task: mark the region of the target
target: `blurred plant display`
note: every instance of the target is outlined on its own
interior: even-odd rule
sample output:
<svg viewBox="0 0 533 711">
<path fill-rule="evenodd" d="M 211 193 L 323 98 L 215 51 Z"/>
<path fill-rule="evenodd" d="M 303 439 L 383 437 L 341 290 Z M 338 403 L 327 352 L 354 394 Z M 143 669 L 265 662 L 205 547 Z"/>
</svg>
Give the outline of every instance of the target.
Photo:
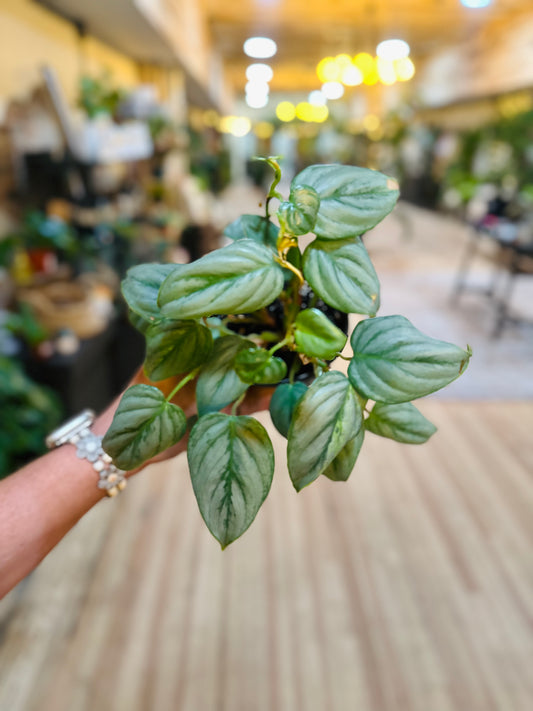
<svg viewBox="0 0 533 711">
<path fill-rule="evenodd" d="M 62 409 L 58 399 L 53 392 L 31 380 L 25 373 L 22 367 L 16 360 L 0 355 L 0 479 L 46 451 L 44 442 L 46 436 L 62 419 Z"/>
</svg>

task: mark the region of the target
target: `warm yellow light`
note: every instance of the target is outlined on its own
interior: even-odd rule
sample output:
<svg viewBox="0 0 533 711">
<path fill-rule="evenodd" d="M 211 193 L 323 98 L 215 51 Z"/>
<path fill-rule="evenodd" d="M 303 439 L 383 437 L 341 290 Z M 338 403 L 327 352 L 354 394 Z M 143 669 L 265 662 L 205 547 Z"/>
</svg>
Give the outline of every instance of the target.
<svg viewBox="0 0 533 711">
<path fill-rule="evenodd" d="M 364 77 L 367 73 L 375 72 L 375 61 L 373 57 L 367 53 L 363 52 L 356 55 L 353 59 L 353 63 L 362 73 Z"/>
<path fill-rule="evenodd" d="M 320 81 L 324 83 L 331 81 L 337 81 L 340 75 L 340 69 L 335 57 L 326 57 L 321 60 L 317 66 L 317 75 Z"/>
<path fill-rule="evenodd" d="M 278 104 L 276 108 L 276 115 L 278 119 L 285 122 L 289 122 L 293 120 L 296 116 L 296 111 L 295 107 L 292 103 L 287 101 L 283 101 Z"/>
<path fill-rule="evenodd" d="M 329 113 L 328 107 L 324 105 L 314 105 L 307 102 L 300 102 L 296 107 L 296 117 L 302 121 L 310 123 L 312 122 L 321 123 L 327 120 Z"/>
<path fill-rule="evenodd" d="M 413 61 L 409 57 L 398 59 L 399 60 L 394 61 L 394 68 L 396 76 L 399 81 L 409 81 L 414 76 L 415 72 L 415 67 Z"/>
<path fill-rule="evenodd" d="M 373 132 L 377 131 L 380 127 L 380 121 L 379 117 L 373 114 L 368 114 L 363 120 L 363 125 L 364 129 L 368 132 Z"/>
<path fill-rule="evenodd" d="M 220 131 L 224 133 L 229 133 L 236 137 L 242 137 L 248 134 L 251 129 L 251 122 L 247 117 L 230 116 L 232 115 L 221 118 L 220 123 Z"/>
<path fill-rule="evenodd" d="M 312 116 L 313 114 L 313 121 L 319 123 L 326 121 L 329 115 L 329 108 L 325 105 L 313 105 L 312 107 L 313 111 Z"/>
<path fill-rule="evenodd" d="M 340 54 L 335 57 L 335 61 L 337 65 L 341 70 L 351 65 L 352 64 L 352 60 L 350 55 L 346 54 Z"/>
<path fill-rule="evenodd" d="M 254 133 L 258 138 L 263 139 L 267 139 L 271 137 L 274 131 L 274 127 L 271 123 L 262 121 L 257 123 L 254 128 Z"/>
<path fill-rule="evenodd" d="M 220 118 L 217 111 L 213 109 L 208 109 L 203 114 L 203 119 L 204 125 L 208 127 L 212 127 L 216 128 L 219 124 Z"/>
<path fill-rule="evenodd" d="M 379 79 L 383 84 L 387 85 L 391 85 L 395 83 L 397 79 L 394 63 L 393 61 L 377 57 L 377 68 Z"/>
<path fill-rule="evenodd" d="M 350 65 L 348 65 L 342 70 L 341 79 L 342 84 L 346 86 L 356 86 L 360 85 L 363 81 L 363 74 L 360 68 L 351 62 Z"/>
<path fill-rule="evenodd" d="M 313 107 L 310 103 L 306 102 L 300 102 L 296 107 L 296 117 L 301 120 L 307 122 L 312 120 L 312 111 Z"/>
</svg>

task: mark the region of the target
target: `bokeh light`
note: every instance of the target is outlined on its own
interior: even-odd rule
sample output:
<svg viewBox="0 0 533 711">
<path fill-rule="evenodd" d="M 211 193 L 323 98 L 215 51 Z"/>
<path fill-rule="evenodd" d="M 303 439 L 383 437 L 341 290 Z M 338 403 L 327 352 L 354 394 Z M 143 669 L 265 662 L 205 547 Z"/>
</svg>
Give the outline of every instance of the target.
<svg viewBox="0 0 533 711">
<path fill-rule="evenodd" d="M 296 115 L 296 109 L 293 103 L 286 101 L 282 101 L 277 105 L 276 110 L 276 115 L 278 119 L 285 122 L 289 122 L 295 119 Z"/>
<path fill-rule="evenodd" d="M 277 51 L 277 46 L 273 39 L 265 37 L 258 37 L 260 36 L 248 38 L 244 43 L 243 48 L 246 55 L 252 58 L 259 59 L 267 59 L 275 55 Z"/>
</svg>

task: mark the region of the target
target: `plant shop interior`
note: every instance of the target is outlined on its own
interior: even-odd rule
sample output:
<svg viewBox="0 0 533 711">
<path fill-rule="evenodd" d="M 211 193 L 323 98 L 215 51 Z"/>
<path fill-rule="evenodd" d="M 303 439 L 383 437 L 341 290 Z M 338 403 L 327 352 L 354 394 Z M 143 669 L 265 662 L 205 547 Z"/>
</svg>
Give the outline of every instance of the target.
<svg viewBox="0 0 533 711">
<path fill-rule="evenodd" d="M 0 711 L 531 711 L 533 699 L 533 0 L 239 0 L 0 0 L 0 539 Z M 133 381 L 137 388 L 177 373 L 182 380 L 167 397 L 161 408 L 175 407 L 191 429 L 188 450 L 145 467 L 110 501 L 97 488 L 99 465 L 117 493 L 125 481 L 108 432 L 96 461 L 80 450 L 79 433 L 47 454 L 50 432 L 87 409 L 104 413 Z M 285 380 L 246 374 L 256 360 L 222 373 L 221 344 L 236 342 L 230 316 L 272 307 L 283 283 L 293 285 L 289 304 L 304 309 L 266 356 L 283 346 L 311 374 L 281 427 L 263 384 L 283 382 L 293 394 L 293 368 Z M 252 492 L 256 450 L 236 433 L 253 412 L 257 438 L 265 434 L 275 460 L 271 491 Z M 320 350 L 322 321 L 298 319 L 322 303 L 349 313 L 340 344 L 327 353 Z M 315 431 L 305 418 L 322 381 L 343 385 L 343 406 Z M 220 398 L 195 415 L 168 402 L 200 383 L 209 369 Z M 146 299 L 191 333 L 181 337 L 193 365 L 170 372 L 167 366 L 178 350 L 168 335 L 177 323 L 146 316 Z M 370 351 L 379 337 L 362 335 L 382 324 L 407 324 L 407 342 L 387 331 L 388 353 Z M 245 246 L 250 261 L 265 259 L 281 285 L 275 293 L 242 263 Z M 182 280 L 209 303 L 203 310 L 173 308 Z M 417 391 L 410 381 L 447 366 L 455 358 L 454 375 Z M 391 372 L 409 396 L 380 400 L 380 389 Z M 223 525 L 244 516 L 238 534 L 226 540 L 215 533 L 214 517 Z M 204 423 L 228 422 L 229 455 Z M 364 227 L 363 217 L 399 188 L 399 199 Z M 341 306 L 356 288 L 371 299 L 366 310 Z M 239 409 L 250 382 L 261 394 L 251 411 Z M 230 305 L 240 285 L 250 293 L 249 309 Z M 46 516 L 60 532 L 42 552 Z M 325 421 L 337 396 L 331 388 L 318 406 Z M 73 513 L 86 484 L 98 497 Z M 11 585 L 1 583 L 13 565 L 25 571 Z M 214 350 L 197 362 L 202 332 Z M 53 482 L 59 460 L 71 484 Z M 220 468 L 219 489 L 201 492 Z M 336 233 L 345 216 L 361 227 Z M 259 223 L 273 229 L 273 243 L 257 231 Z M 356 428 L 347 412 L 349 401 L 360 414 Z M 320 282 L 327 264 L 332 265 L 329 285 Z M 233 378 L 234 397 L 219 395 Z M 173 446 L 166 422 L 159 435 Z M 247 496 L 261 496 L 252 514 Z M 304 276 L 311 290 L 302 306 Z M 202 426 L 204 453 L 196 454 Z"/>
</svg>

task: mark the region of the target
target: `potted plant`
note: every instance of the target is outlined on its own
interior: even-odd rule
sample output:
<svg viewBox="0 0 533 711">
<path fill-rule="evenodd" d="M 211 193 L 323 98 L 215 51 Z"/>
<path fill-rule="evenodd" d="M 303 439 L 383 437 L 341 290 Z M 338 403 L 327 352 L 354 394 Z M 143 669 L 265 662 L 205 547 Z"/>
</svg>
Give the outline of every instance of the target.
<svg viewBox="0 0 533 711">
<path fill-rule="evenodd" d="M 375 317 L 379 307 L 379 281 L 361 238 L 393 209 L 399 194 L 395 180 L 375 171 L 345 165 L 316 165 L 306 168 L 293 180 L 287 201 L 276 191 L 281 175 L 277 161 L 268 159 L 276 175 L 266 198 L 265 216 L 242 215 L 224 231 L 233 242 L 189 264 L 140 264 L 129 271 L 121 287 L 137 327 L 145 333 L 147 347 L 144 371 L 154 383 L 181 374 L 181 378 L 166 398 L 157 385 L 137 384 L 125 391 L 102 445 L 118 467 L 131 470 L 177 442 L 190 429 L 187 453 L 193 488 L 204 520 L 223 548 L 240 536 L 252 522 L 269 491 L 274 469 L 274 450 L 265 428 L 252 417 L 238 414 L 238 406 L 251 385 L 275 385 L 270 407 L 273 424 L 287 440 L 288 471 L 297 492 L 323 475 L 336 482 L 349 479 L 367 431 L 405 443 L 423 443 L 436 429 L 410 402 L 446 386 L 465 370 L 471 351 L 424 335 L 401 315 Z M 350 335 L 351 355 L 341 355 L 348 337 L 321 309 L 322 304 L 341 314 L 364 315 Z M 197 417 L 189 424 L 183 410 L 171 402 L 174 394 L 195 378 Z M 331 368 L 330 362 L 339 355 L 349 361 L 347 376 Z M 269 218 L 272 198 L 281 200 L 276 214 L 279 227 Z M 299 239 L 310 232 L 316 235 L 302 252 Z M 312 382 L 301 378 L 306 369 Z"/>
</svg>

